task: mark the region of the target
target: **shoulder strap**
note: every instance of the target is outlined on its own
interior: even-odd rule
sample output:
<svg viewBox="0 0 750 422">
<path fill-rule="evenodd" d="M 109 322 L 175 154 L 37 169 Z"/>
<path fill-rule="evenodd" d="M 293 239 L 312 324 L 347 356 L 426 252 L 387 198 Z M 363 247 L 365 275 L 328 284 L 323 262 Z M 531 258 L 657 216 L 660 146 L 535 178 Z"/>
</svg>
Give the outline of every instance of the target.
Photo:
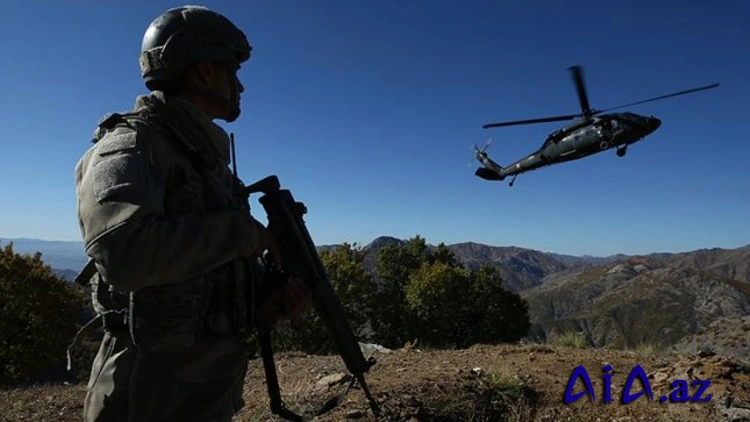
<svg viewBox="0 0 750 422">
<path fill-rule="evenodd" d="M 74 281 L 78 284 L 84 287 L 90 283 L 90 281 L 97 271 L 94 259 L 89 258 L 85 266 L 75 278 Z"/>
<path fill-rule="evenodd" d="M 128 126 L 132 128 L 132 126 L 127 118 L 136 115 L 132 112 L 128 112 L 126 113 L 110 113 L 106 115 L 101 119 L 100 119 L 94 132 L 91 141 L 92 143 L 96 143 L 104 137 L 106 133 L 115 129 L 116 127 L 124 125 Z"/>
<path fill-rule="evenodd" d="M 157 109 L 144 108 L 132 116 L 133 118 L 148 122 L 157 125 L 167 133 L 166 140 L 176 143 L 196 170 L 209 180 L 212 180 L 220 186 L 231 189 L 233 197 L 238 195 L 236 193 L 241 191 L 245 184 L 234 174 L 230 172 L 231 176 L 232 186 L 228 188 L 220 179 L 219 173 L 222 171 L 229 171 L 225 164 L 219 160 L 209 147 L 192 142 L 190 139 L 186 139 L 185 132 L 167 116 L 162 115 Z M 242 204 L 243 208 L 247 204 Z"/>
</svg>

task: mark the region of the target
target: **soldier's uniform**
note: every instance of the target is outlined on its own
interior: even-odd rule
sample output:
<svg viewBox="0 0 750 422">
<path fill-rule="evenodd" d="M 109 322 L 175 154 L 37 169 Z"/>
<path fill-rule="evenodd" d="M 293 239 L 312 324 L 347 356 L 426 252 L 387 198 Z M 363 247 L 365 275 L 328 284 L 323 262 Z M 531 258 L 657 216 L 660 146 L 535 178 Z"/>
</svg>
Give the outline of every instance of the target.
<svg viewBox="0 0 750 422">
<path fill-rule="evenodd" d="M 236 195 L 242 184 L 229 170 L 229 140 L 227 134 L 196 106 L 187 101 L 155 91 L 138 99 L 132 111 L 108 116 L 99 123 L 91 147 L 78 162 L 75 172 L 80 226 L 87 254 L 97 269 L 91 280 L 93 304 L 104 323 L 105 335 L 92 368 L 84 408 L 84 421 L 227 421 L 243 406 L 241 395 L 246 366 L 245 339 L 252 326 L 255 263 L 241 255 L 255 249 L 259 240 L 248 213 L 247 203 Z M 201 8 L 192 9 L 199 17 L 211 12 L 208 21 L 220 23 L 227 46 L 243 61 L 249 57 L 249 46 L 242 33 L 222 16 Z M 187 20 L 182 7 L 177 16 L 183 26 Z"/>
</svg>

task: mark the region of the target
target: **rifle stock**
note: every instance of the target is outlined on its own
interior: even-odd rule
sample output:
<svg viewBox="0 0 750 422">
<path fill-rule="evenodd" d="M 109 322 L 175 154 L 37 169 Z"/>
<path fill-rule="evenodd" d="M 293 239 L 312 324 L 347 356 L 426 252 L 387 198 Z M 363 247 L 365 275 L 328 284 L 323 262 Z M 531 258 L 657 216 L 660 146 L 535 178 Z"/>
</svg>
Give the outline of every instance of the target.
<svg viewBox="0 0 750 422">
<path fill-rule="evenodd" d="M 313 308 L 324 324 L 349 372 L 360 385 L 365 393 L 372 411 L 377 415 L 380 411 L 365 382 L 364 375 L 376 362 L 374 358 L 365 359 L 358 342 L 346 318 L 342 307 L 335 293 L 303 219 L 307 211 L 304 203 L 295 201 L 289 190 L 281 189 L 277 176 L 271 175 L 244 188 L 244 194 L 247 198 L 254 193 L 264 193 L 259 200 L 266 213 L 268 220 L 268 227 L 280 248 L 282 264 L 282 273 L 294 276 L 304 281 L 312 292 Z M 280 397 L 268 332 L 259 333 L 272 410 L 276 414 L 295 420 L 299 420 L 284 407 Z M 330 410 L 333 405 L 329 404 L 324 411 Z M 343 400 L 343 396 L 337 400 Z"/>
</svg>

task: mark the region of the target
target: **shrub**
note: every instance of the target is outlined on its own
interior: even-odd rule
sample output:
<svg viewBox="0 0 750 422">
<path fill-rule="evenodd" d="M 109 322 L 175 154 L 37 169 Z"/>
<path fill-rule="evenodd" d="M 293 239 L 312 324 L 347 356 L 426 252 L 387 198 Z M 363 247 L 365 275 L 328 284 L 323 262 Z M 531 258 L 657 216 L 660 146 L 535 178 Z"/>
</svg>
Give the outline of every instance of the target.
<svg viewBox="0 0 750 422">
<path fill-rule="evenodd" d="M 0 338 L 0 384 L 17 383 L 31 380 L 46 370 L 65 361 L 66 350 L 77 329 L 77 319 L 84 308 L 86 299 L 83 291 L 57 277 L 49 266 L 44 264 L 38 251 L 35 255 L 21 255 L 14 252 L 12 242 L 0 250 Z"/>
</svg>

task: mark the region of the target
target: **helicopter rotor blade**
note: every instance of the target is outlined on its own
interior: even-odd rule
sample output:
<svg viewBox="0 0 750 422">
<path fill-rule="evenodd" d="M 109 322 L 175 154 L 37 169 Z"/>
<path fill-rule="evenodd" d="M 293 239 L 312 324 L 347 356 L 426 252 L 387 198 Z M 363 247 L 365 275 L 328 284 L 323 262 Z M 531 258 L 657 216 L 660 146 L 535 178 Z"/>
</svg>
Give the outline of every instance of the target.
<svg viewBox="0 0 750 422">
<path fill-rule="evenodd" d="M 579 114 L 573 114 L 569 115 L 565 115 L 543 118 L 524 120 L 506 122 L 485 124 L 483 127 L 485 129 L 495 127 L 500 127 L 516 125 L 530 124 L 561 121 L 568 120 L 581 116 Z"/>
<path fill-rule="evenodd" d="M 581 116 L 589 116 L 592 114 L 583 77 L 583 71 L 581 67 L 576 65 L 568 68 L 572 71 L 574 83 L 576 88 L 582 113 Z"/>
<path fill-rule="evenodd" d="M 609 111 L 641 104 L 645 103 L 677 96 L 691 93 L 703 90 L 711 89 L 719 86 L 719 83 L 715 83 L 713 84 L 700 87 L 677 92 L 656 97 L 627 104 L 619 106 L 597 111 L 596 114 Z"/>
</svg>

